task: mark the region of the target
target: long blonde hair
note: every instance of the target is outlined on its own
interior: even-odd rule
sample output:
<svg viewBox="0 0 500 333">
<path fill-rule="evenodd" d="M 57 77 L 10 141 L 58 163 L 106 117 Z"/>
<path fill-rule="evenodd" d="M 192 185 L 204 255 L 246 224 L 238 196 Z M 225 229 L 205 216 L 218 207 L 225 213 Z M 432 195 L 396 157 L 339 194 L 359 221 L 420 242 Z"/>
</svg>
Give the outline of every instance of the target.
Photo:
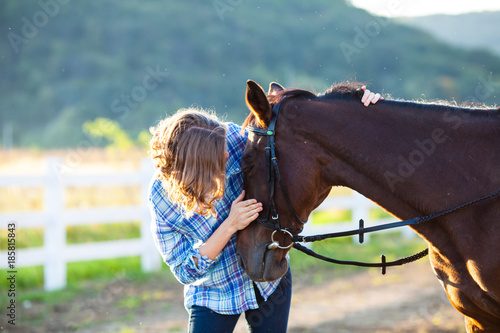
<svg viewBox="0 0 500 333">
<path fill-rule="evenodd" d="M 199 109 L 189 108 L 180 110 L 172 116 L 160 121 L 158 125 L 150 129 L 153 136 L 150 142 L 150 149 L 149 153 L 152 159 L 159 178 L 171 199 L 182 206 L 190 216 L 193 212 L 201 214 L 217 216 L 213 206 L 214 200 L 222 197 L 224 190 L 226 138 L 227 129 L 226 125 L 217 119 L 215 115 Z"/>
</svg>

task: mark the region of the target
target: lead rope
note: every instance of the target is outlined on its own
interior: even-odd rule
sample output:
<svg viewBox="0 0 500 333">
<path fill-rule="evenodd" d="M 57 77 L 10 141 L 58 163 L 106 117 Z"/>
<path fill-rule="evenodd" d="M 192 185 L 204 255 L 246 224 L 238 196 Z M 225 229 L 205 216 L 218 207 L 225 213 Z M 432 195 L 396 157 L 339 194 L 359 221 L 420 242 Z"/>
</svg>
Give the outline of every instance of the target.
<svg viewBox="0 0 500 333">
<path fill-rule="evenodd" d="M 352 261 L 347 261 L 339 260 L 332 258 L 326 257 L 317 253 L 298 243 L 294 243 L 293 247 L 298 250 L 317 259 L 325 261 L 336 264 L 357 266 L 362 267 L 377 267 L 382 268 L 381 272 L 384 276 L 386 273 L 386 267 L 399 266 L 416 261 L 428 255 L 428 249 L 425 249 L 418 253 L 408 257 L 403 258 L 390 262 L 386 262 L 386 258 L 385 255 L 381 255 L 381 263 L 368 263 Z"/>
<path fill-rule="evenodd" d="M 387 267 L 399 266 L 416 261 L 428 255 L 428 248 L 414 255 L 390 262 L 386 262 L 386 255 L 381 255 L 381 263 L 367 263 L 352 261 L 344 261 L 326 257 L 315 252 L 295 242 L 312 242 L 331 238 L 335 238 L 355 235 L 359 235 L 359 242 L 363 243 L 365 233 L 389 229 L 399 227 L 419 224 L 454 212 L 484 200 L 491 198 L 500 194 L 500 190 L 448 210 L 409 220 L 386 224 L 368 228 L 364 228 L 364 220 L 359 220 L 359 229 L 342 232 L 312 236 L 293 236 L 291 240 L 294 248 L 306 254 L 318 259 L 332 263 L 344 265 L 351 265 L 363 267 L 377 267 L 382 268 L 382 274 L 385 275 Z"/>
</svg>

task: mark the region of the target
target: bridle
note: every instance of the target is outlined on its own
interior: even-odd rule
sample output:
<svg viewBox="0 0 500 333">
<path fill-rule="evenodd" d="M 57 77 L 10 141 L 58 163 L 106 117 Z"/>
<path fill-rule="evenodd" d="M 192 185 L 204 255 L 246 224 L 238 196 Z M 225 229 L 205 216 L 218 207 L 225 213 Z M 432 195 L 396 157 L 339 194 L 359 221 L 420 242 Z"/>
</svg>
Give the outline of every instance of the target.
<svg viewBox="0 0 500 333">
<path fill-rule="evenodd" d="M 267 130 L 251 126 L 247 126 L 248 131 L 260 136 L 267 136 L 267 142 L 265 150 L 266 154 L 266 178 L 269 189 L 269 207 L 267 218 L 259 216 L 256 221 L 265 226 L 274 230 L 271 236 L 271 243 L 266 247 L 270 250 L 294 248 L 318 259 L 337 264 L 350 265 L 365 267 L 381 267 L 384 275 L 387 267 L 403 265 L 417 260 L 424 257 L 428 254 L 428 248 L 414 255 L 390 262 L 386 262 L 385 256 L 381 255 L 381 263 L 369 263 L 339 260 L 323 256 L 296 242 L 313 242 L 328 239 L 358 235 L 360 244 L 364 242 L 364 234 L 384 230 L 405 226 L 410 226 L 415 225 L 447 215 L 484 200 L 487 200 L 500 194 L 500 190 L 450 209 L 429 215 L 401 221 L 365 228 L 363 219 L 359 221 L 359 228 L 353 230 L 310 236 L 302 236 L 298 235 L 303 229 L 306 222 L 301 220 L 292 205 L 289 197 L 282 182 L 276 155 L 275 136 L 275 128 L 277 119 L 281 105 L 286 95 L 277 103 L 273 105 L 271 119 Z M 285 201 L 294 218 L 302 227 L 298 229 L 283 228 L 280 223 L 275 201 L 275 182 L 279 184 Z M 282 246 L 273 238 L 278 231 L 287 234 L 290 238 L 290 244 L 286 246 Z"/>
<path fill-rule="evenodd" d="M 291 238 L 303 231 L 303 226 L 308 221 L 302 221 L 292 206 L 291 201 L 282 183 L 276 155 L 275 136 L 275 129 L 277 118 L 283 98 L 281 101 L 275 104 L 272 110 L 272 116 L 267 130 L 258 128 L 251 126 L 247 126 L 248 130 L 254 134 L 267 137 L 267 141 L 265 150 L 266 156 L 266 180 L 268 184 L 269 192 L 269 206 L 268 213 L 266 218 L 259 216 L 256 220 L 263 225 L 274 230 L 271 236 L 271 242 L 267 248 L 273 250 L 278 248 L 283 249 L 288 249 L 293 245 L 293 241 L 287 246 L 282 246 L 274 239 L 274 235 L 278 232 L 288 234 Z M 302 227 L 298 229 L 283 228 L 280 223 L 275 201 L 275 185 L 277 181 L 283 195 L 285 201 L 294 218 Z"/>
</svg>

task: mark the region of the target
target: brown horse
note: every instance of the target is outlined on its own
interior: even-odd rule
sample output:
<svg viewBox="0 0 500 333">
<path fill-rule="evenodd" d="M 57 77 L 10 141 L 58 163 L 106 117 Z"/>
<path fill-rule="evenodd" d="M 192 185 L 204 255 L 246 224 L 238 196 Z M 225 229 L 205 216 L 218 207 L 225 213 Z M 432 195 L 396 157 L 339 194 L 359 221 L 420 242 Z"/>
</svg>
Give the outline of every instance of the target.
<svg viewBox="0 0 500 333">
<path fill-rule="evenodd" d="M 275 280 L 287 270 L 286 253 L 291 240 L 289 232 L 295 234 L 300 233 L 302 226 L 299 220 L 306 221 L 309 215 L 327 196 L 332 186 L 346 186 L 361 193 L 401 219 L 406 219 L 442 211 L 500 190 L 500 109 L 475 109 L 403 101 L 385 100 L 366 108 L 359 102 L 361 91 L 352 85 L 337 85 L 321 96 L 302 90 L 285 90 L 273 82 L 267 95 L 257 83 L 248 80 L 246 99 L 251 112 L 244 125 L 268 130 L 274 108 L 279 102 L 280 108 L 274 131 L 275 147 L 283 191 L 279 190 L 278 180 L 266 181 L 266 148 L 269 136 L 250 131 L 242 162 L 246 194 L 264 203 L 263 217 L 269 215 L 270 187 L 273 182 L 276 215 L 280 228 L 288 230 L 270 235 L 273 231 L 269 224 L 254 222 L 238 234 L 237 246 L 241 264 L 251 278 L 257 281 Z M 412 227 L 428 244 L 431 264 L 452 305 L 465 316 L 468 331 L 500 332 L 500 199 L 492 198 L 439 218 Z M 279 244 L 279 248 L 269 246 L 271 239 Z M 299 217 L 293 217 L 293 209 Z"/>
</svg>

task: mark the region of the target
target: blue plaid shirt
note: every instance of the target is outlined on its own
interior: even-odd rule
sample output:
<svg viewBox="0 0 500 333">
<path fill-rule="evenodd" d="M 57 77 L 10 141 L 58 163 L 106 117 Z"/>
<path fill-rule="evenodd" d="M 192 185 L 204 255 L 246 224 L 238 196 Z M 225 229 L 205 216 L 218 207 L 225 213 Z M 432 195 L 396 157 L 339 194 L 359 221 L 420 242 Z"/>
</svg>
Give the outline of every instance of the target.
<svg viewBox="0 0 500 333">
<path fill-rule="evenodd" d="M 261 283 L 253 282 L 244 271 L 237 262 L 236 249 L 236 234 L 232 236 L 227 244 L 215 260 L 200 255 L 199 248 L 212 234 L 229 215 L 232 202 L 241 194 L 243 187 L 243 178 L 240 164 L 242 155 L 247 139 L 247 132 L 242 136 L 241 127 L 229 122 L 226 140 L 229 157 L 226 162 L 226 175 L 224 196 L 215 203 L 217 218 L 195 214 L 188 218 L 184 216 L 182 208 L 170 201 L 159 179 L 153 179 L 150 189 L 149 202 L 153 218 L 151 228 L 156 245 L 160 252 L 164 261 L 170 268 L 176 278 L 184 285 L 185 305 L 188 309 L 194 305 L 207 307 L 218 313 L 225 314 L 238 314 L 258 307 L 254 290 L 253 283 L 256 284 L 262 296 L 266 300 L 274 291 L 281 280 Z M 197 258 L 198 265 L 196 265 L 194 258 Z"/>
</svg>

